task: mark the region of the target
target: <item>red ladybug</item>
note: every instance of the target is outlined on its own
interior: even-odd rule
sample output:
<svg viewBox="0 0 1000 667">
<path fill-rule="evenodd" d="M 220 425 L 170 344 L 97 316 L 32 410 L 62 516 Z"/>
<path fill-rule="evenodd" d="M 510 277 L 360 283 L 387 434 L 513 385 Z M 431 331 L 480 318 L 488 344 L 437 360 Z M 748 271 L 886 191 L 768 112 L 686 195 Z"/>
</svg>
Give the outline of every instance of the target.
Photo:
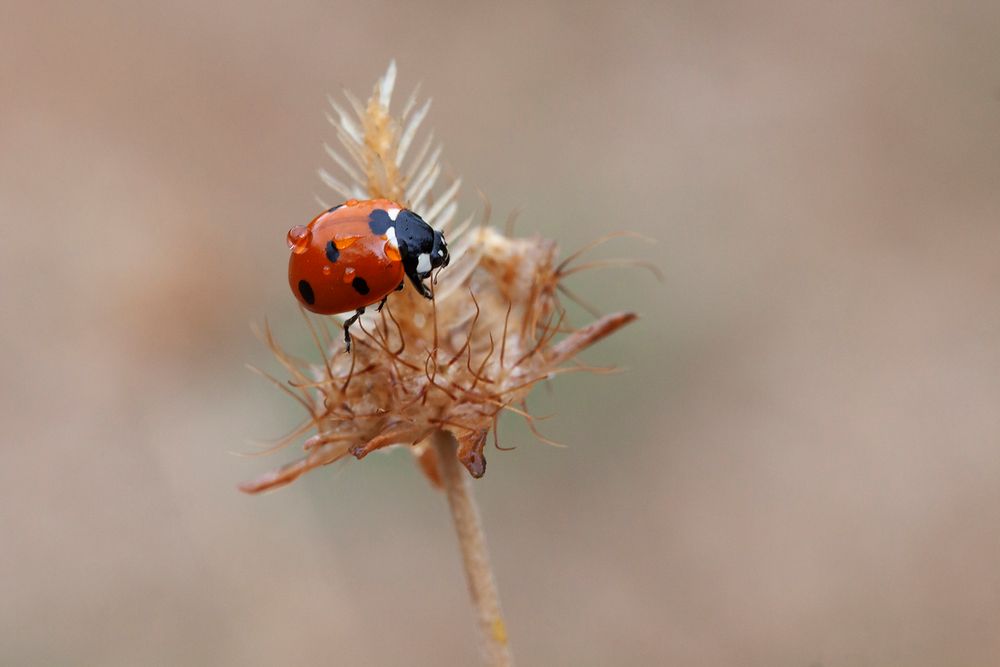
<svg viewBox="0 0 1000 667">
<path fill-rule="evenodd" d="M 431 295 L 423 282 L 434 268 L 449 265 L 449 255 L 443 234 L 433 229 L 417 214 L 390 200 L 374 199 L 364 201 L 350 200 L 318 215 L 308 225 L 292 227 L 286 238 L 291 251 L 288 276 L 292 291 L 305 308 L 320 315 L 356 311 L 344 324 L 345 340 L 350 351 L 351 338 L 349 328 L 369 306 L 377 302 L 380 311 L 391 291 L 403 289 L 405 275 L 421 295 L 429 299 Z"/>
</svg>

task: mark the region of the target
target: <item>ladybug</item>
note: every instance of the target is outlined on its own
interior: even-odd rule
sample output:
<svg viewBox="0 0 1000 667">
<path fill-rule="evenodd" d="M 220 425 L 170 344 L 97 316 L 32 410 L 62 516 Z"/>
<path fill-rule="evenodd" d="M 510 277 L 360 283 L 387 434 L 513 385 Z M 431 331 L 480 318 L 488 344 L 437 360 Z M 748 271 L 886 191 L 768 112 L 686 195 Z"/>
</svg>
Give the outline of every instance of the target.
<svg viewBox="0 0 1000 667">
<path fill-rule="evenodd" d="M 287 240 L 291 252 L 288 276 L 292 292 L 306 309 L 321 315 L 356 311 L 344 324 L 345 341 L 349 352 L 351 344 L 350 326 L 356 322 L 367 306 L 378 303 L 377 311 L 381 310 L 391 292 L 403 289 L 407 277 L 421 295 L 429 299 L 433 297 L 424 282 L 435 268 L 449 265 L 449 254 L 443 233 L 435 230 L 417 214 L 388 199 L 356 200 L 352 199 L 320 214 L 307 225 L 289 229 Z"/>
</svg>

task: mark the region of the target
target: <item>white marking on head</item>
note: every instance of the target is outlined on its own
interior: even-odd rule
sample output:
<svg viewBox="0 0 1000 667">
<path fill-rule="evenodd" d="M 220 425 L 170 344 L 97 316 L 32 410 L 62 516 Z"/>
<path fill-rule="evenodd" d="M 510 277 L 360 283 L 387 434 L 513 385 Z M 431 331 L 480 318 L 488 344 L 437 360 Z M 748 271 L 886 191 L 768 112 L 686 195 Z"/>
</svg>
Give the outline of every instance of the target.
<svg viewBox="0 0 1000 667">
<path fill-rule="evenodd" d="M 386 210 L 390 220 L 395 221 L 397 217 L 401 210 L 402 209 L 396 208 L 390 208 Z"/>
<path fill-rule="evenodd" d="M 432 267 L 430 259 L 430 255 L 427 253 L 421 253 L 418 257 L 417 272 L 421 274 L 429 273 L 431 271 Z"/>
<path fill-rule="evenodd" d="M 393 247 L 398 250 L 399 247 L 394 227 L 390 227 L 386 230 L 385 235 L 392 246 Z"/>
<path fill-rule="evenodd" d="M 437 252 L 437 253 L 439 256 L 443 256 L 444 255 L 444 251 L 443 249 L 439 249 Z"/>
</svg>

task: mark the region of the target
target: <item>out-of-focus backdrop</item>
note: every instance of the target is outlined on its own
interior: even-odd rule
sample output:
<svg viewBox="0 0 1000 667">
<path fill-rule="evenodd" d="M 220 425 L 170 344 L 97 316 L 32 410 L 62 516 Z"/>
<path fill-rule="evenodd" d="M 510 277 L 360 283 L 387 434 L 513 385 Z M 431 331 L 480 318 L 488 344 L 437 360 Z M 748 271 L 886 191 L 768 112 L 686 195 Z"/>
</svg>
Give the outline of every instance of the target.
<svg viewBox="0 0 1000 667">
<path fill-rule="evenodd" d="M 336 140 L 324 117 L 326 94 L 346 87 L 364 96 L 394 56 L 403 96 L 421 81 L 449 167 L 465 179 L 464 209 L 475 211 L 481 188 L 500 219 L 519 208 L 519 232 L 557 238 L 567 250 L 612 230 L 631 229 L 659 239 L 656 246 L 624 238 L 595 254 L 650 259 L 663 268 L 665 283 L 629 269 L 579 275 L 569 284 L 603 310 L 636 309 L 643 319 L 585 354 L 587 361 L 629 368 L 617 377 L 562 377 L 533 401 L 547 436 L 572 446 L 561 450 L 536 442 L 513 414 L 501 424 L 501 440 L 516 452 L 489 452 L 489 474 L 477 483 L 514 649 L 525 665 L 980 665 L 1000 662 L 1000 20 L 997 3 L 614 3 L 34 3 L 14 1 L 0 9 L 0 534 L 0 663 L 12 665 L 462 665 L 476 662 L 475 631 L 446 507 L 402 450 L 316 471 L 289 488 L 259 498 L 238 494 L 234 485 L 298 454 L 290 449 L 262 459 L 235 456 L 298 422 L 298 407 L 242 366 L 275 366 L 248 326 L 267 317 L 290 347 L 309 353 L 309 340 L 287 288 L 285 231 L 316 213 L 323 142 Z"/>
</svg>

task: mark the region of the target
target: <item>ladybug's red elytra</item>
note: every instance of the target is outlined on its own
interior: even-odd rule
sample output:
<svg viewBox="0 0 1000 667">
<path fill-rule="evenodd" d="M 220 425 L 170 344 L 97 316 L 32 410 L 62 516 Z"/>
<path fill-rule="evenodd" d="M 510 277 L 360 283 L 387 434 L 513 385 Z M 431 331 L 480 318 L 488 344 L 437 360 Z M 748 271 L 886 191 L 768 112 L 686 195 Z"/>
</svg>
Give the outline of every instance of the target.
<svg viewBox="0 0 1000 667">
<path fill-rule="evenodd" d="M 289 264 L 289 283 L 293 293 L 306 309 L 319 314 L 331 314 L 356 311 L 344 324 L 345 340 L 349 351 L 351 343 L 350 327 L 370 305 L 377 303 L 380 311 L 391 291 L 403 289 L 406 276 L 423 297 L 432 298 L 424 282 L 434 268 L 449 265 L 449 254 L 443 234 L 430 227 L 419 215 L 388 199 L 356 200 L 351 199 L 320 214 L 307 225 L 294 227 L 288 231 L 287 239 L 291 254 Z"/>
</svg>

